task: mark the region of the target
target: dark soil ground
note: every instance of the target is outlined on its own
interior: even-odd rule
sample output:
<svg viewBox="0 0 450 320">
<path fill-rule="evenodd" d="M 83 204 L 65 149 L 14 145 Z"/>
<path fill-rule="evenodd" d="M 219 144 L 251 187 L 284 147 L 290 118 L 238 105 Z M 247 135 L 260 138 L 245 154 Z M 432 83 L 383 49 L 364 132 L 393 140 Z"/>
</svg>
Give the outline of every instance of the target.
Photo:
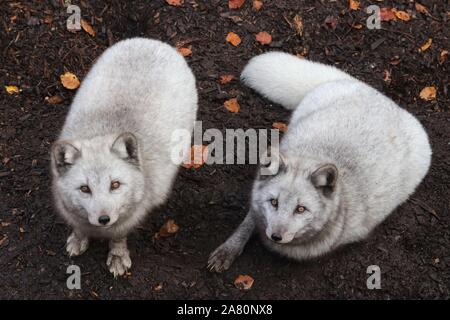
<svg viewBox="0 0 450 320">
<path fill-rule="evenodd" d="M 225 0 L 185 0 L 182 7 L 168 6 L 164 0 L 144 1 L 71 1 L 81 7 L 81 14 L 98 32 L 94 38 L 84 32 L 70 33 L 65 28 L 67 15 L 61 1 L 0 1 L 0 81 L 2 92 L 0 96 L 1 123 L 0 162 L 0 298 L 55 298 L 236 299 L 285 299 L 358 298 L 381 299 L 404 298 L 450 298 L 450 214 L 449 210 L 450 158 L 450 119 L 448 94 L 449 62 L 439 63 L 440 52 L 449 47 L 449 1 L 422 1 L 432 16 L 415 12 L 413 1 L 361 1 L 362 9 L 373 3 L 402 10 L 411 10 L 412 20 L 383 22 L 381 30 L 357 29 L 351 25 L 365 22 L 367 15 L 364 10 L 349 11 L 347 1 L 265 0 L 263 8 L 257 12 L 253 11 L 249 0 L 240 10 L 229 10 Z M 98 56 L 112 43 L 134 36 L 143 36 L 162 40 L 174 45 L 180 41 L 192 46 L 193 56 L 186 58 L 197 76 L 200 101 L 199 119 L 203 121 L 203 128 L 271 128 L 272 122 L 289 120 L 289 112 L 265 100 L 236 81 L 223 85 L 218 84 L 218 76 L 230 73 L 237 76 L 250 58 L 265 51 L 281 50 L 295 54 L 300 53 L 313 60 L 336 65 L 377 88 L 418 117 L 430 136 L 433 150 L 433 162 L 430 172 L 411 200 L 400 207 L 364 242 L 347 246 L 328 256 L 304 263 L 292 262 L 268 252 L 257 239 L 252 240 L 236 263 L 225 274 L 210 274 L 205 267 L 208 254 L 224 241 L 245 215 L 252 181 L 256 170 L 256 165 L 222 165 L 204 166 L 199 169 L 181 169 L 171 197 L 167 204 L 152 214 L 144 225 L 129 237 L 133 265 L 130 276 L 114 280 L 106 268 L 107 242 L 95 241 L 83 256 L 71 259 L 65 253 L 64 246 L 69 230 L 54 213 L 49 188 L 49 147 L 58 135 L 74 93 L 60 86 L 59 77 L 65 71 L 74 72 L 82 79 Z M 66 267 L 71 264 L 79 265 L 82 271 L 82 289 L 71 291 L 66 288 Z M 154 241 L 153 236 L 167 218 L 174 218 L 181 228 L 174 237 Z M 382 290 L 367 290 L 366 285 L 368 265 L 380 265 Z M 247 293 L 236 289 L 232 281 L 240 274 L 250 274 L 256 281 Z M 241 113 L 231 114 L 222 106 L 225 100 L 237 96 L 241 104 Z M 437 87 L 437 100 L 428 102 L 420 99 L 418 94 L 426 86 Z M 272 44 L 264 47 L 255 41 L 255 33 L 266 30 L 274 36 Z M 236 48 L 224 41 L 229 30 L 241 35 L 242 43 Z M 297 14 L 303 18 L 304 32 L 300 37 L 291 23 Z M 5 92 L 3 85 L 18 85 L 22 91 L 14 96 Z M 64 101 L 57 105 L 47 104 L 45 97 L 60 95 Z M 431 48 L 422 53 L 417 50 L 429 38 L 434 39 Z M 337 18 L 336 30 L 324 23 L 328 16 Z M 384 69 L 391 73 L 391 82 L 383 81 Z"/>
</svg>

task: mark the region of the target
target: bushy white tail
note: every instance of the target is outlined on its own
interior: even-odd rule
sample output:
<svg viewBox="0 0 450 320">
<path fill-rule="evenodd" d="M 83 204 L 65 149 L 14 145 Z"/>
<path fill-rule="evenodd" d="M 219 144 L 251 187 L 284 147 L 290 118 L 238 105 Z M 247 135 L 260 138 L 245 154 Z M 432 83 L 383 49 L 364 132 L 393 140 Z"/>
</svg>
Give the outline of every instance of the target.
<svg viewBox="0 0 450 320">
<path fill-rule="evenodd" d="M 332 81 L 354 79 L 354 78 L 342 71 L 334 67 L 301 59 L 289 54 L 280 52 L 270 52 L 255 57 L 251 59 L 244 69 L 241 75 L 241 80 L 247 85 L 272 101 L 280 104 L 288 109 L 295 109 L 306 95 L 318 86 L 324 83 Z"/>
</svg>

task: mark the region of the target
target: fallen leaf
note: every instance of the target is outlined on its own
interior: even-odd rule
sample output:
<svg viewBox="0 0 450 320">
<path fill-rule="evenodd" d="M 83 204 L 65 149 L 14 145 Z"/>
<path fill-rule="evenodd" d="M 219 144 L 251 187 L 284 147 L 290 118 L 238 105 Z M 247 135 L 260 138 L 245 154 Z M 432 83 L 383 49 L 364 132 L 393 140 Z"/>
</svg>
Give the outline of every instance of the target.
<svg viewBox="0 0 450 320">
<path fill-rule="evenodd" d="M 352 25 L 353 28 L 359 30 L 360 30 L 364 27 L 363 24 L 359 23 L 356 23 Z"/>
<path fill-rule="evenodd" d="M 227 34 L 226 41 L 230 43 L 234 46 L 237 46 L 241 43 L 241 39 L 240 38 L 237 34 L 233 32 L 230 32 Z"/>
<path fill-rule="evenodd" d="M 432 44 L 432 38 L 429 38 L 418 50 L 419 52 L 423 52 L 430 48 L 430 47 Z"/>
<path fill-rule="evenodd" d="M 71 90 L 77 89 L 80 85 L 80 82 L 76 75 L 70 72 L 67 72 L 60 76 L 60 78 L 61 82 L 64 87 Z"/>
<path fill-rule="evenodd" d="M 50 24 L 53 22 L 53 17 L 51 16 L 45 16 L 43 21 L 45 22 L 43 23 Z"/>
<path fill-rule="evenodd" d="M 49 256 L 56 256 L 56 252 L 50 250 L 46 250 L 46 254 Z"/>
<path fill-rule="evenodd" d="M 380 11 L 380 15 L 381 21 L 389 21 L 398 19 L 396 17 L 396 16 L 392 10 L 393 9 L 387 8 L 381 8 Z"/>
<path fill-rule="evenodd" d="M 398 56 L 393 56 L 395 57 L 391 58 L 389 63 L 392 65 L 394 65 L 394 66 L 399 64 L 401 61 L 400 57 Z"/>
<path fill-rule="evenodd" d="M 166 4 L 167 3 L 172 6 L 181 6 L 183 4 L 184 0 L 166 0 Z"/>
<path fill-rule="evenodd" d="M 241 290 L 250 290 L 254 282 L 254 280 L 251 276 L 245 275 L 240 275 L 235 279 L 234 283 L 235 287 Z"/>
<path fill-rule="evenodd" d="M 12 95 L 13 94 L 18 94 L 20 91 L 18 87 L 13 85 L 9 85 L 5 86 L 5 89 L 7 93 Z"/>
<path fill-rule="evenodd" d="M 388 70 L 384 70 L 383 73 L 383 80 L 388 83 L 390 83 L 392 79 L 391 76 L 391 72 Z"/>
<path fill-rule="evenodd" d="M 208 151 L 207 146 L 203 145 L 193 145 L 189 151 L 188 158 L 186 161 L 183 161 L 182 166 L 187 169 L 193 168 L 196 169 L 200 168 L 206 161 L 208 155 Z"/>
<path fill-rule="evenodd" d="M 429 11 L 428 10 L 425 6 L 421 4 L 416 2 L 415 4 L 415 8 L 418 12 L 426 15 L 430 15 Z"/>
<path fill-rule="evenodd" d="M 425 87 L 420 93 L 420 98 L 427 101 L 435 100 L 436 99 L 437 91 L 435 87 L 433 86 L 429 86 L 431 87 Z"/>
<path fill-rule="evenodd" d="M 360 2 L 356 0 L 349 0 L 349 8 L 352 10 L 358 10 L 360 6 Z"/>
<path fill-rule="evenodd" d="M 161 227 L 158 233 L 155 234 L 155 239 L 158 239 L 162 237 L 168 237 L 178 232 L 179 228 L 179 226 L 175 223 L 174 219 L 168 219 Z"/>
<path fill-rule="evenodd" d="M 23 227 L 19 227 L 19 232 L 21 233 L 25 233 L 26 232 L 24 228 Z"/>
<path fill-rule="evenodd" d="M 237 9 L 241 7 L 245 2 L 245 0 L 229 0 L 228 5 L 229 9 Z"/>
<path fill-rule="evenodd" d="M 1 222 L 1 226 L 4 227 L 6 227 L 10 225 L 12 223 L 8 222 Z"/>
<path fill-rule="evenodd" d="M 412 18 L 411 17 L 407 12 L 395 9 L 392 9 L 392 11 L 398 19 L 402 20 L 403 21 L 408 21 Z"/>
<path fill-rule="evenodd" d="M 3 235 L 3 236 L 0 240 L 0 247 L 5 243 L 8 238 L 8 236 L 7 235 Z"/>
<path fill-rule="evenodd" d="M 256 41 L 258 41 L 260 44 L 265 45 L 270 44 L 272 41 L 272 37 L 268 32 L 262 31 L 255 35 Z"/>
<path fill-rule="evenodd" d="M 252 8 L 254 11 L 258 11 L 262 8 L 263 4 L 263 2 L 259 0 L 254 0 L 253 3 Z"/>
<path fill-rule="evenodd" d="M 181 55 L 185 57 L 190 56 L 192 55 L 192 51 L 191 47 L 180 47 L 182 48 L 177 48 L 177 50 Z"/>
<path fill-rule="evenodd" d="M 162 283 L 160 283 L 156 285 L 153 289 L 153 290 L 157 292 L 162 290 L 163 288 L 163 287 Z"/>
<path fill-rule="evenodd" d="M 285 132 L 286 132 L 288 127 L 286 123 L 280 122 L 276 122 L 272 124 L 272 127 L 279 130 L 280 131 L 284 133 Z"/>
<path fill-rule="evenodd" d="M 63 102 L 63 98 L 59 97 L 61 96 L 56 95 L 55 96 L 47 97 L 45 99 L 48 103 L 53 105 L 62 103 Z"/>
<path fill-rule="evenodd" d="M 338 22 L 337 18 L 333 16 L 327 16 L 325 20 L 325 24 L 333 30 L 335 30 L 337 26 Z"/>
<path fill-rule="evenodd" d="M 449 52 L 448 50 L 442 50 L 439 57 L 439 64 L 442 65 L 447 59 Z"/>
<path fill-rule="evenodd" d="M 219 79 L 219 83 L 222 84 L 226 84 L 232 81 L 235 77 L 235 76 L 231 74 L 227 74 L 225 75 L 221 75 Z"/>
<path fill-rule="evenodd" d="M 233 98 L 224 102 L 224 105 L 227 110 L 233 113 L 238 113 L 240 110 L 240 106 L 238 102 L 237 98 Z"/>
<path fill-rule="evenodd" d="M 298 35 L 302 36 L 303 34 L 304 29 L 303 22 L 301 16 L 297 15 L 295 15 L 295 17 L 293 19 L 293 23 Z"/>
<path fill-rule="evenodd" d="M 90 36 L 95 37 L 96 33 L 92 27 L 86 20 L 82 19 L 81 20 L 81 26 L 84 31 L 90 35 Z"/>
</svg>

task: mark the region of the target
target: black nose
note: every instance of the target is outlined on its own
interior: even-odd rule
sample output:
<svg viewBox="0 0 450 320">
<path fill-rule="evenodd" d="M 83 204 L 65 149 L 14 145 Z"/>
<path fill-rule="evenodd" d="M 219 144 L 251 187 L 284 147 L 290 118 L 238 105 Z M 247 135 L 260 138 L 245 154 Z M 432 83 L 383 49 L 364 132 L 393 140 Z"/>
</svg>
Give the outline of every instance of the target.
<svg viewBox="0 0 450 320">
<path fill-rule="evenodd" d="M 271 235 L 271 239 L 276 242 L 278 242 L 282 240 L 282 237 L 279 235 L 274 233 L 274 234 Z"/>
<path fill-rule="evenodd" d="M 110 219 L 110 217 L 106 215 L 101 215 L 103 216 L 100 216 L 98 220 L 100 224 L 105 225 L 109 223 Z"/>
</svg>

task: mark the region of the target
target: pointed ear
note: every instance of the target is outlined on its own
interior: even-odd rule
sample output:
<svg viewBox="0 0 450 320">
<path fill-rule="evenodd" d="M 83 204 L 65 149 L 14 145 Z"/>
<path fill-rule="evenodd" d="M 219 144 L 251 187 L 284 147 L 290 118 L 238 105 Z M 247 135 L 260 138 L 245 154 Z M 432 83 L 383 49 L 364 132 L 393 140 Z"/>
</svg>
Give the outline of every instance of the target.
<svg viewBox="0 0 450 320">
<path fill-rule="evenodd" d="M 139 164 L 139 159 L 138 144 L 137 139 L 133 133 L 126 132 L 119 135 L 114 142 L 111 148 L 111 152 L 117 155 L 117 156 L 134 164 Z"/>
<path fill-rule="evenodd" d="M 55 165 L 56 169 L 59 174 L 63 174 L 69 167 L 75 163 L 77 159 L 81 156 L 81 152 L 74 146 L 70 142 L 66 141 L 58 141 L 53 144 L 52 149 L 52 155 Z"/>
<path fill-rule="evenodd" d="M 311 178 L 313 185 L 317 188 L 322 190 L 325 196 L 329 196 L 334 190 L 337 182 L 338 175 L 338 171 L 335 165 L 331 164 L 326 164 L 321 166 L 312 173 Z"/>
<path fill-rule="evenodd" d="M 276 176 L 278 174 L 287 170 L 287 166 L 285 157 L 281 154 L 279 150 L 274 150 L 271 148 L 269 148 L 266 153 L 261 160 L 261 166 L 259 171 L 258 180 L 265 180 L 272 177 Z"/>
</svg>

